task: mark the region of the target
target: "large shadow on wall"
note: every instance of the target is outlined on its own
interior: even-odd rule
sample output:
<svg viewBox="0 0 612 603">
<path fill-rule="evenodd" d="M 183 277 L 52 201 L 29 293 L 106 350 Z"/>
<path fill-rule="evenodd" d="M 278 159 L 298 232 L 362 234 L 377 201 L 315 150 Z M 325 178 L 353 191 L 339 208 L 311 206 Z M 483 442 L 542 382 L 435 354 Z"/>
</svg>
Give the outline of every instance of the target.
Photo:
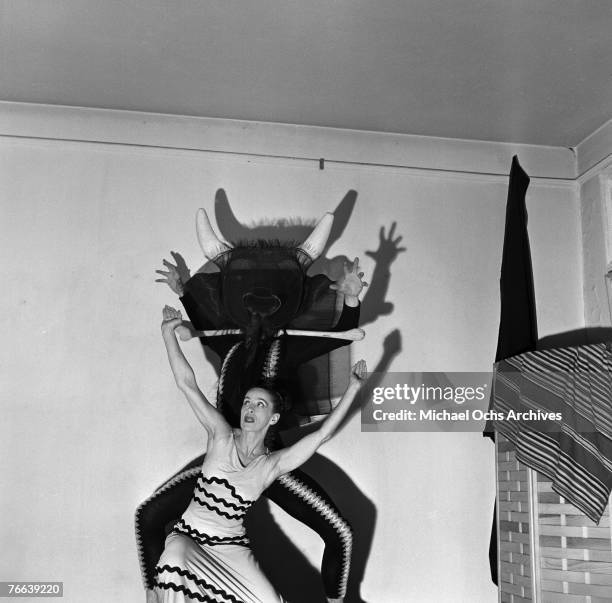
<svg viewBox="0 0 612 603">
<path fill-rule="evenodd" d="M 258 240 L 277 241 L 285 243 L 298 243 L 304 241 L 312 231 L 315 221 L 305 221 L 299 218 L 275 218 L 263 217 L 259 220 L 250 224 L 244 224 L 235 215 L 224 189 L 218 189 L 215 195 L 214 212 L 218 231 L 224 239 L 234 245 Z M 358 193 L 350 189 L 334 211 L 334 220 L 331 232 L 322 254 L 312 265 L 309 270 L 309 275 L 322 274 L 335 281 L 342 275 L 344 263 L 348 258 L 343 255 L 327 258 L 328 250 L 341 236 L 351 217 Z M 205 359 L 215 368 L 218 375 L 220 370 L 220 359 L 211 351 L 204 346 Z M 178 254 L 173 254 L 184 281 L 189 278 L 190 272 L 183 258 Z M 198 272 L 213 272 L 219 270 L 212 263 L 207 261 L 195 271 Z"/>
<path fill-rule="evenodd" d="M 274 521 L 267 503 L 261 501 L 251 510 L 248 527 L 256 557 L 272 581 L 291 601 L 309 603 L 325 600 L 318 569 L 314 568 Z M 371 548 L 376 518 L 376 508 L 344 471 L 328 459 L 317 454 L 303 468 L 305 472 L 313 476 L 329 494 L 352 527 L 354 536 L 351 569 L 346 602 L 363 603 L 360 590 Z M 234 244 L 260 239 L 287 242 L 300 242 L 306 239 L 314 226 L 314 222 L 304 222 L 298 219 L 273 220 L 264 218 L 259 222 L 248 225 L 241 223 L 234 213 L 224 190 L 220 189 L 216 192 L 214 212 L 218 231 L 224 239 Z M 391 265 L 405 248 L 400 247 L 402 237 L 396 234 L 396 223 L 380 226 L 378 248 L 363 252 L 375 262 L 362 300 L 360 325 L 364 326 L 373 323 L 378 317 L 392 314 L 393 304 L 386 299 L 391 275 Z M 344 255 L 329 256 L 329 250 L 341 237 L 352 215 L 358 193 L 351 189 L 334 210 L 334 223 L 324 251 L 309 270 L 309 275 L 324 274 L 331 280 L 338 280 L 343 273 L 344 264 L 354 260 Z M 329 362 L 324 358 L 309 362 L 302 373 L 307 376 L 304 386 L 310 394 L 318 393 L 329 396 Z M 397 329 L 385 339 L 381 358 L 373 373 L 384 373 L 392 360 L 401 350 L 401 336 Z M 283 434 L 284 444 L 292 444 L 318 425 L 314 424 Z M 333 365 L 344 367 L 340 381 L 347 378 L 350 365 L 350 354 L 348 346 L 335 351 L 344 354 L 344 360 Z M 207 360 L 219 373 L 220 359 L 204 345 L 203 350 Z M 187 276 L 189 272 L 182 258 L 176 253 L 175 258 L 183 275 Z M 207 261 L 197 272 L 217 271 L 216 267 Z M 357 399 L 348 416 L 359 411 L 362 401 Z M 370 380 L 362 390 L 369 391 L 377 385 Z M 342 391 L 347 383 L 338 383 Z"/>
<path fill-rule="evenodd" d="M 265 217 L 251 224 L 243 224 L 234 213 L 224 189 L 218 189 L 215 195 L 214 210 L 217 227 L 222 237 L 234 245 L 259 239 L 286 242 L 300 242 L 306 239 L 314 227 L 314 221 L 305 221 L 298 218 L 271 219 Z M 360 326 L 368 326 L 378 318 L 393 313 L 394 306 L 387 298 L 392 266 L 399 254 L 407 249 L 401 246 L 402 237 L 396 234 L 397 223 L 380 226 L 378 246 L 376 250 L 367 250 L 363 253 L 374 261 L 374 270 L 367 276 L 368 286 L 363 295 L 361 306 Z M 342 254 L 329 257 L 329 250 L 341 237 L 352 215 L 358 194 L 355 190 L 349 190 L 333 212 L 334 220 L 331 232 L 322 254 L 309 268 L 309 275 L 324 274 L 334 282 L 342 276 L 345 262 L 351 262 L 355 259 Z M 301 372 L 304 385 L 310 395 L 319 396 L 332 395 L 328 387 L 330 362 L 326 356 L 309 362 Z M 204 346 L 204 353 L 207 361 L 219 375 L 221 361 L 212 351 Z M 343 348 L 335 353 L 335 365 L 345 365 L 349 362 L 348 348 Z M 189 270 L 182 257 L 177 253 L 175 257 L 185 281 L 188 277 Z M 219 270 L 210 262 L 206 262 L 195 272 L 207 272 Z"/>
<path fill-rule="evenodd" d="M 260 239 L 287 242 L 302 242 L 311 232 L 315 222 L 305 222 L 296 218 L 285 218 L 273 220 L 266 218 L 249 225 L 242 224 L 234 213 L 224 189 L 218 189 L 215 196 L 215 218 L 222 236 L 233 244 Z M 367 278 L 369 285 L 364 291 L 361 307 L 360 323 L 362 327 L 375 322 L 377 318 L 391 314 L 394 308 L 393 304 L 387 300 L 392 265 L 405 248 L 400 246 L 403 238 L 395 233 L 397 225 L 394 221 L 390 226 L 380 226 L 378 246 L 376 250 L 368 250 L 363 253 L 374 261 L 374 268 Z M 350 367 L 350 348 L 346 346 L 329 354 L 314 359 L 304 364 L 297 373 L 303 398 L 314 400 L 328 400 L 341 394 L 330 377 L 330 371 L 347 371 Z M 334 220 L 330 235 L 322 253 L 309 269 L 309 275 L 323 274 L 333 281 L 338 280 L 343 274 L 345 262 L 351 263 L 354 259 L 342 254 L 330 257 L 329 250 L 342 236 L 351 218 L 358 195 L 355 190 L 349 190 L 333 212 Z M 214 361 L 213 354 L 208 353 L 207 360 Z"/>
</svg>

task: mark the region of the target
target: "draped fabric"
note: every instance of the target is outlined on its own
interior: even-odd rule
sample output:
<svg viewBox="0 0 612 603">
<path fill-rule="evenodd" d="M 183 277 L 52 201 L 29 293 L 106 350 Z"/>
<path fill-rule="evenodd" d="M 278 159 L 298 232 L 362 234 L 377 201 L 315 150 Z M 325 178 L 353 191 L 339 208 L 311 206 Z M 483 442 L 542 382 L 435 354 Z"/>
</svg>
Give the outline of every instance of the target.
<svg viewBox="0 0 612 603">
<path fill-rule="evenodd" d="M 599 522 L 607 504 L 612 487 L 612 353 L 608 344 L 594 344 L 581 346 L 529 352 L 501 361 L 496 366 L 493 396 L 490 409 L 504 415 L 505 419 L 493 422 L 495 429 L 515 444 L 518 460 L 547 477 L 551 481 L 554 490 L 595 522 Z M 509 411 L 530 414 L 522 416 L 527 420 L 507 420 Z M 561 420 L 552 420 L 551 413 L 559 413 Z"/>
<path fill-rule="evenodd" d="M 535 350 L 538 337 L 534 288 L 529 240 L 527 226 L 527 214 L 525 198 L 530 179 L 519 163 L 516 155 L 512 160 L 508 189 L 500 282 L 500 297 L 501 303 L 498 339 L 495 362 L 526 351 Z M 489 560 L 492 582 L 498 583 L 497 533 L 494 509 L 489 552 Z M 488 421 L 483 435 L 494 439 L 493 425 Z"/>
<path fill-rule="evenodd" d="M 530 249 L 527 225 L 528 221 L 525 198 L 530 179 L 518 162 L 518 158 L 514 155 L 511 166 L 506 211 L 506 218 L 500 282 L 501 306 L 496 361 L 527 351 L 535 349 L 538 337 L 534 288 Z"/>
<path fill-rule="evenodd" d="M 529 177 L 519 164 L 517 156 L 513 156 L 510 174 L 506 207 L 505 226 L 500 279 L 500 319 L 495 362 L 536 348 L 538 337 L 534 287 L 527 223 L 528 219 L 525 201 L 526 192 L 530 181 Z M 493 426 L 488 422 L 485 428 L 484 435 L 493 439 Z"/>
</svg>

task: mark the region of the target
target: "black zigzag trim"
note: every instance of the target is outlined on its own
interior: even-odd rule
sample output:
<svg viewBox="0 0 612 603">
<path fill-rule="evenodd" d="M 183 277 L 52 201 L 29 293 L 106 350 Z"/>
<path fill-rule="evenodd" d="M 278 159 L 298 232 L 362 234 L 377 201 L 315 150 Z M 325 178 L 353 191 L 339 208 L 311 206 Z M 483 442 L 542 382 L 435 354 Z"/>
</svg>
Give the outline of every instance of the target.
<svg viewBox="0 0 612 603">
<path fill-rule="evenodd" d="M 184 469 L 177 474 L 167 480 L 162 485 L 158 487 L 150 498 L 152 498 L 166 491 L 169 487 L 191 478 L 201 473 L 201 466 L 191 467 L 187 469 Z"/>
<path fill-rule="evenodd" d="M 221 510 L 211 505 L 202 499 L 194 492 L 193 500 L 194 500 L 199 504 L 212 511 L 231 520 L 232 519 L 243 519 L 246 513 L 246 510 L 238 514 L 231 514 Z"/>
<path fill-rule="evenodd" d="M 244 535 L 227 537 L 213 536 L 200 532 L 190 526 L 182 519 L 173 527 L 175 531 L 186 534 L 202 544 L 212 545 L 212 546 L 220 544 L 232 544 L 248 546 L 249 542 L 248 538 Z"/>
<path fill-rule="evenodd" d="M 156 581 L 154 585 L 155 587 L 168 590 L 172 590 L 176 592 L 182 592 L 186 598 L 191 599 L 195 599 L 204 603 L 219 603 L 217 598 L 214 599 L 209 596 L 191 592 L 185 586 L 181 585 L 176 585 L 172 583 L 163 583 Z"/>
<path fill-rule="evenodd" d="M 173 573 L 177 573 L 181 576 L 187 578 L 199 586 L 206 588 L 212 591 L 214 594 L 225 598 L 233 603 L 244 603 L 233 595 L 222 589 L 216 587 L 205 580 L 199 578 L 194 574 L 188 571 L 175 566 L 164 565 L 155 567 L 158 574 L 167 571 Z M 205 594 L 203 599 L 201 594 L 189 592 L 183 585 L 176 585 L 172 583 L 163 583 L 156 579 L 156 585 L 165 588 L 171 588 L 177 592 L 181 590 L 191 598 L 196 598 L 201 601 L 210 601 L 217 603 Z"/>
<path fill-rule="evenodd" d="M 243 507 L 239 506 L 239 504 L 247 506 L 247 509 L 250 505 L 250 503 L 240 503 L 238 504 L 232 503 L 221 497 L 218 497 L 204 488 L 198 483 L 196 483 L 196 489 L 207 497 L 211 498 L 214 501 L 221 504 L 234 509 L 237 511 L 247 511 Z"/>
<path fill-rule="evenodd" d="M 214 476 L 208 477 L 201 476 L 201 479 L 206 483 L 215 483 L 226 486 L 227 488 L 237 500 L 244 504 L 251 505 L 255 501 L 243 499 L 237 492 L 235 488 L 227 479 L 221 478 Z"/>
</svg>

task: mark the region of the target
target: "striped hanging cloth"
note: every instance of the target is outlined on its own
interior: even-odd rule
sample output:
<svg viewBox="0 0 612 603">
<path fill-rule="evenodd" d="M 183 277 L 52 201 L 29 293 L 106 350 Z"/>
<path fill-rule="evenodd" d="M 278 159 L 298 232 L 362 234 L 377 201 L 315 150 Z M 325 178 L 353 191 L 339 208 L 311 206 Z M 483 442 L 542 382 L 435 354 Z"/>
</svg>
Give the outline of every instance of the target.
<svg viewBox="0 0 612 603">
<path fill-rule="evenodd" d="M 494 422 L 494 428 L 515 444 L 518 460 L 550 479 L 554 490 L 595 522 L 599 522 L 608 502 L 612 486 L 612 353 L 608 344 L 597 344 L 528 352 L 500 361 L 495 365 L 494 388 L 490 409 L 505 417 Z M 522 420 L 515 420 L 516 413 L 529 413 L 520 415 Z M 552 418 L 551 413 L 558 414 L 556 419 Z"/>
</svg>

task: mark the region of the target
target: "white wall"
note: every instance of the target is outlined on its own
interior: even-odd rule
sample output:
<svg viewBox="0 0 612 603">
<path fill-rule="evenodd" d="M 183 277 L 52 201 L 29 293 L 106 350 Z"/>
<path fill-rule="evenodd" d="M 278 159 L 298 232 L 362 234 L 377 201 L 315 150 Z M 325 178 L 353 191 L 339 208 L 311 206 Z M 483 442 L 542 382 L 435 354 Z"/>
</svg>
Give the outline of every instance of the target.
<svg viewBox="0 0 612 603">
<path fill-rule="evenodd" d="M 507 178 L 477 173 L 509 170 L 511 153 L 529 157 L 527 171 L 543 177 L 532 182 L 527 199 L 540 336 L 583 326 L 580 214 L 572 174 L 553 167 L 562 150 L 464 144 L 467 160 L 461 156 L 461 144 L 453 140 L 452 160 L 415 169 L 331 163 L 321 172 L 315 162 L 163 148 L 98 143 L 35 139 L 36 124 L 44 124 L 45 107 L 35 117 L 26 116 L 0 141 L 3 269 L 2 323 L 9 340 L 1 352 L 4 420 L 1 427 L 2 537 L 12 554 L 2 556 L 2 578 L 65 580 L 66 601 L 137 601 L 142 594 L 132 526 L 134 509 L 161 481 L 202 450 L 202 433 L 172 383 L 159 334 L 160 309 L 174 297 L 152 279 L 170 249 L 180 251 L 193 268 L 202 263 L 192 223 L 197 207 L 212 208 L 216 190 L 223 187 L 240 221 L 287 217 L 315 218 L 336 206 L 351 188 L 358 193 L 354 211 L 343 235 L 329 253 L 362 256 L 366 274 L 374 267 L 363 251 L 376 249 L 379 228 L 395 222 L 407 249 L 393 265 L 388 298 L 395 310 L 369 326 L 366 340 L 353 345 L 353 355 L 377 363 L 385 335 L 399 327 L 404 347 L 388 369 L 393 371 L 489 371 L 495 352 L 499 313 L 499 279 Z M 365 601 L 386 602 L 496 602 L 496 590 L 488 579 L 487 550 L 494 491 L 493 447 L 478 434 L 361 434 L 357 417 L 321 453 L 339 465 L 377 509 L 376 530 L 361 592 Z M 288 135 L 281 126 L 266 126 L 263 138 L 282 156 L 299 145 L 307 156 L 319 157 L 321 146 L 336 144 L 338 132 L 321 129 Z M 278 512 L 277 517 L 316 565 L 322 549 L 315 536 Z M 195 343 L 186 348 L 204 386 L 210 386 L 213 377 Z M 131 115 L 134 119 L 174 133 L 173 147 L 181 136 L 162 117 Z M 235 148 L 240 146 L 235 122 L 218 122 L 215 144 L 222 143 L 224 127 Z M 412 137 L 398 137 L 393 146 L 417 158 L 419 146 Z M 369 135 L 373 149 L 380 148 L 378 134 L 357 135 L 362 159 L 367 157 Z M 105 124 L 117 123 L 126 116 L 104 112 Z M 90 140 L 94 114 L 86 124 Z"/>
<path fill-rule="evenodd" d="M 583 249 L 583 291 L 585 307 L 585 324 L 590 327 L 610 327 L 611 321 L 612 280 L 604 275 L 612 268 L 612 119 L 579 144 L 576 150 L 579 176 Z"/>
</svg>

